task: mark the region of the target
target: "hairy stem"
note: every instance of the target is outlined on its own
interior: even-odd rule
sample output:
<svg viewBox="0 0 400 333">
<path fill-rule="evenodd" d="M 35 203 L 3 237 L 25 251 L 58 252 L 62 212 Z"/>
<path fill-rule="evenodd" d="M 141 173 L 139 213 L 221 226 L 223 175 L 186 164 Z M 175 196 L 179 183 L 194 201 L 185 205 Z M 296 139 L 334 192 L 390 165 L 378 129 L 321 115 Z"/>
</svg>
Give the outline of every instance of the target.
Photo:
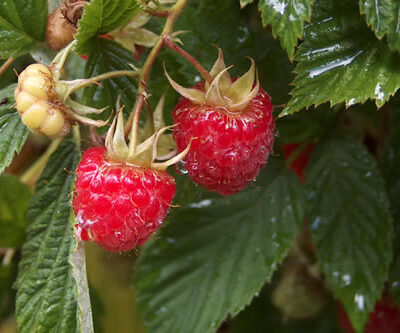
<svg viewBox="0 0 400 333">
<path fill-rule="evenodd" d="M 103 80 L 121 76 L 125 76 L 136 77 L 139 75 L 137 72 L 128 70 L 123 70 L 119 71 L 114 71 L 98 75 L 88 79 L 79 79 L 72 81 L 59 81 L 64 84 L 68 84 L 69 88 L 67 91 L 66 95 L 68 96 L 80 89 L 97 83 Z"/>
<path fill-rule="evenodd" d="M 161 35 L 152 49 L 143 66 L 141 71 L 136 101 L 127 123 L 125 130 L 126 136 L 130 131 L 129 153 L 133 154 L 135 153 L 138 141 L 138 134 L 140 115 L 142 109 L 147 95 L 146 91 L 151 69 L 164 43 L 164 37 L 172 33 L 174 25 L 179 15 L 182 11 L 188 0 L 178 0 L 173 7 L 169 9 L 167 19 Z"/>
<path fill-rule="evenodd" d="M 166 35 L 164 37 L 164 42 L 166 46 L 177 53 L 182 56 L 192 64 L 198 71 L 205 80 L 211 85 L 213 79 L 210 74 L 196 59 L 183 49 L 174 43 L 170 38 L 170 36 Z"/>
</svg>

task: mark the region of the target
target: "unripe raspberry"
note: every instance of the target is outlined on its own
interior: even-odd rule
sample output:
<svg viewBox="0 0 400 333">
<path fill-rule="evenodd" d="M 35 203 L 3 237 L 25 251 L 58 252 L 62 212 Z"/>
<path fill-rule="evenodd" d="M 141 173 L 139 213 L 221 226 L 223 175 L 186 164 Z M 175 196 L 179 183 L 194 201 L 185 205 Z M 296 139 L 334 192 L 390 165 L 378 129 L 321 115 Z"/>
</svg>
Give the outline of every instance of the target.
<svg viewBox="0 0 400 333">
<path fill-rule="evenodd" d="M 22 121 L 28 128 L 37 133 L 46 135 L 52 138 L 63 136 L 69 132 L 71 126 L 70 122 L 66 119 L 66 112 L 67 108 L 61 100 L 56 91 L 55 86 L 55 81 L 49 68 L 41 64 L 34 64 L 27 67 L 18 77 L 18 84 L 14 94 L 17 110 L 21 117 Z"/>
<path fill-rule="evenodd" d="M 33 104 L 24 112 L 23 113 L 21 117 L 22 118 L 22 122 L 28 127 L 32 129 L 38 129 L 43 123 L 46 119 L 48 115 L 48 105 L 45 101 L 39 100 L 37 102 Z"/>
</svg>

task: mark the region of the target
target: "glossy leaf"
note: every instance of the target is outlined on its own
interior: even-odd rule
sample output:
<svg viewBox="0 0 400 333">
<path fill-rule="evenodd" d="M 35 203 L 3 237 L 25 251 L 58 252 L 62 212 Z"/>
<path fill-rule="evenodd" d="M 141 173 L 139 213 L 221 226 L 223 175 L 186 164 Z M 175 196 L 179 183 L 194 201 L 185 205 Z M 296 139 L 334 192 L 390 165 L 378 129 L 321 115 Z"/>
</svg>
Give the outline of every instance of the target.
<svg viewBox="0 0 400 333">
<path fill-rule="evenodd" d="M 7 0 L 0 2 L 0 58 L 16 57 L 30 51 L 38 41 L 42 41 L 45 36 L 45 32 L 47 21 L 47 0 L 37 0 L 33 1 L 29 0 Z"/>
<path fill-rule="evenodd" d="M 14 90 L 17 85 L 13 84 L 0 91 L 0 173 L 2 173 L 7 166 L 12 162 L 14 155 L 20 151 L 27 138 L 29 131 L 22 123 L 19 116 L 13 107 L 14 103 Z"/>
<path fill-rule="evenodd" d="M 150 331 L 155 333 L 168 332 L 189 332 L 198 333 L 215 332 L 221 322 L 230 314 L 235 315 L 247 305 L 265 282 L 270 279 L 278 264 L 284 258 L 292 244 L 303 220 L 303 196 L 302 189 L 296 177 L 287 171 L 281 171 L 280 163 L 270 160 L 265 179 L 255 187 L 230 198 L 207 199 L 189 204 L 184 208 L 180 208 L 171 218 L 169 224 L 162 228 L 160 233 L 145 247 L 136 267 L 135 285 L 139 291 L 139 304 L 143 312 L 145 323 Z"/>
<path fill-rule="evenodd" d="M 318 0 L 314 2 L 312 21 L 305 29 L 304 41 L 299 48 L 296 54 L 296 59 L 299 63 L 295 71 L 297 76 L 294 82 L 295 87 L 291 93 L 292 97 L 281 115 L 291 114 L 304 108 L 329 102 L 333 105 L 344 101 L 349 106 L 358 103 L 362 103 L 369 99 L 374 99 L 378 107 L 382 106 L 396 91 L 400 85 L 400 55 L 391 52 L 386 43 L 378 40 L 366 25 L 363 18 L 359 16 L 359 9 L 356 2 L 328 0 Z"/>
<path fill-rule="evenodd" d="M 386 36 L 390 47 L 398 51 L 400 51 L 400 11 L 400 2 L 396 0 L 360 0 L 360 10 L 362 14 L 364 14 L 367 22 L 375 33 L 378 38 L 381 39 Z"/>
<path fill-rule="evenodd" d="M 388 200 L 382 179 L 379 173 L 376 162 L 363 145 L 341 138 L 331 138 L 315 146 L 306 171 L 307 195 L 310 208 L 310 229 L 316 246 L 320 269 L 324 274 L 328 284 L 334 295 L 343 304 L 356 331 L 361 332 L 368 318 L 369 312 L 373 310 L 375 301 L 380 298 L 383 287 L 387 277 L 392 251 L 391 240 L 393 229 Z"/>
<path fill-rule="evenodd" d="M 140 10 L 137 0 L 91 0 L 89 4 L 85 5 L 83 14 L 78 24 L 78 32 L 75 37 L 78 42 L 76 48 L 78 52 L 86 54 L 100 50 L 96 48 L 98 44 L 94 43 L 94 38 L 98 35 L 107 33 L 127 23 L 132 16 Z"/>
<path fill-rule="evenodd" d="M 102 119 L 107 119 L 112 109 L 114 110 L 118 96 L 122 93 L 121 105 L 125 105 L 129 112 L 136 98 L 136 82 L 132 77 L 122 76 L 102 81 L 100 85 L 93 85 L 85 88 L 82 99 L 85 104 L 98 108 L 109 107 L 108 111 L 102 113 Z M 131 52 L 127 50 L 117 43 L 103 38 L 96 38 L 97 48 L 93 53 L 90 53 L 85 69 L 85 77 L 92 77 L 107 72 L 119 70 L 133 70 L 129 65 L 133 62 L 133 58 Z"/>
<path fill-rule="evenodd" d="M 10 175 L 0 175 L 0 182 L 0 247 L 7 248 L 15 248 L 21 246 L 25 238 L 25 230 L 27 223 L 26 214 L 31 196 L 30 190 L 28 186 L 20 182 L 17 177 Z"/>
<path fill-rule="evenodd" d="M 75 169 L 78 161 L 79 155 L 75 145 L 70 141 L 65 141 L 52 155 L 36 187 L 36 191 L 31 202 L 28 212 L 27 240 L 22 249 L 22 258 L 20 263 L 16 286 L 17 290 L 16 312 L 17 320 L 20 332 L 75 332 L 79 330 L 80 323 L 79 319 L 80 315 L 78 305 L 77 284 L 73 275 L 73 270 L 71 262 L 71 255 L 74 251 L 76 244 L 70 220 L 70 198 Z"/>
<path fill-rule="evenodd" d="M 399 139 L 400 135 L 400 109 L 398 106 L 391 109 L 390 128 L 390 132 L 389 139 L 386 145 L 382 163 L 383 174 L 386 182 L 386 186 L 391 202 L 391 209 L 394 220 L 393 258 L 390 275 L 389 284 L 395 302 L 400 305 L 400 244 L 398 240 L 400 239 L 400 179 L 399 175 L 400 165 L 400 143 Z"/>
<path fill-rule="evenodd" d="M 261 11 L 262 21 L 264 25 L 271 25 L 272 30 L 274 37 L 279 37 L 282 46 L 287 52 L 291 60 L 293 60 L 295 47 L 297 45 L 298 39 L 302 37 L 303 33 L 303 25 L 305 21 L 309 21 L 311 16 L 311 9 L 313 0 L 259 0 L 259 10 Z"/>
</svg>

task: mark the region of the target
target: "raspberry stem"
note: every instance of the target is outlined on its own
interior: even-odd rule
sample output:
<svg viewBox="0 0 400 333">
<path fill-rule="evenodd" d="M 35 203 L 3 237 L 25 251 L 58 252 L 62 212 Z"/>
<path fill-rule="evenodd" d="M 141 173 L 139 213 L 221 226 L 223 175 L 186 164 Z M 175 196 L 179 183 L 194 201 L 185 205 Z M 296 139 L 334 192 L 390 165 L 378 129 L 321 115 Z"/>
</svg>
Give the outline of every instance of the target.
<svg viewBox="0 0 400 333">
<path fill-rule="evenodd" d="M 311 142 L 303 142 L 295 149 L 285 161 L 284 166 L 289 169 L 294 160 L 296 160 L 296 159 L 310 143 Z"/>
<path fill-rule="evenodd" d="M 61 143 L 62 142 L 62 138 L 58 138 L 58 139 L 52 141 L 43 155 L 31 166 L 28 169 L 20 178 L 20 181 L 33 186 L 35 181 L 35 179 L 41 172 L 44 168 L 50 156 L 57 148 Z"/>
<path fill-rule="evenodd" d="M 7 59 L 0 67 L 0 77 L 3 74 L 14 61 L 16 59 L 13 57 L 11 57 Z"/>
<path fill-rule="evenodd" d="M 166 46 L 177 53 L 182 56 L 192 64 L 198 71 L 205 80 L 211 85 L 213 79 L 209 72 L 191 55 L 172 41 L 169 35 L 165 35 L 164 38 L 164 42 Z"/>
<path fill-rule="evenodd" d="M 130 155 L 134 155 L 138 141 L 138 134 L 140 114 L 145 102 L 147 95 L 146 91 L 151 69 L 164 43 L 164 37 L 172 33 L 173 27 L 179 15 L 185 6 L 188 0 L 178 0 L 173 7 L 172 7 L 167 11 L 166 22 L 162 32 L 156 43 L 153 47 L 142 68 L 139 78 L 139 83 L 137 97 L 125 129 L 125 136 L 131 131 L 129 146 Z"/>
</svg>

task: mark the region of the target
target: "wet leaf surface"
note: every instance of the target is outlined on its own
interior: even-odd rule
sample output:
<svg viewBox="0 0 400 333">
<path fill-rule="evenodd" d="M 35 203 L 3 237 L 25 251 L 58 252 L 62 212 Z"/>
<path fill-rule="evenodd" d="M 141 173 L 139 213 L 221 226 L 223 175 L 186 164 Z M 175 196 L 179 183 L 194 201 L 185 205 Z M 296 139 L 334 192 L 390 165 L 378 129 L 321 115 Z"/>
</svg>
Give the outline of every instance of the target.
<svg viewBox="0 0 400 333">
<path fill-rule="evenodd" d="M 296 177 L 288 171 L 282 171 L 280 162 L 272 159 L 268 163 L 267 169 L 255 186 L 235 196 L 210 199 L 190 203 L 176 210 L 167 224 L 144 249 L 136 268 L 136 278 L 134 283 L 139 291 L 139 304 L 144 316 L 145 324 L 151 332 L 214 332 L 225 318 L 230 314 L 235 314 L 248 304 L 264 283 L 270 279 L 278 264 L 286 255 L 295 238 L 303 220 L 303 191 Z"/>
<path fill-rule="evenodd" d="M 397 90 L 400 85 L 400 56 L 390 50 L 385 41 L 379 41 L 365 24 L 364 18 L 360 17 L 357 3 L 352 1 L 318 0 L 314 4 L 311 24 L 307 25 L 305 29 L 304 42 L 299 47 L 295 58 L 299 62 L 295 70 L 297 77 L 293 83 L 295 87 L 291 93 L 292 97 L 281 115 L 291 114 L 305 107 L 316 106 L 329 101 L 332 105 L 343 102 L 348 106 L 358 103 L 362 103 L 369 99 L 374 99 L 378 107 L 382 106 Z"/>
<path fill-rule="evenodd" d="M 306 171 L 306 184 L 309 206 L 310 230 L 317 248 L 317 255 L 320 267 L 334 296 L 339 299 L 345 308 L 353 325 L 357 332 L 361 332 L 368 318 L 369 312 L 373 310 L 376 300 L 380 298 L 382 290 L 388 274 L 392 251 L 392 237 L 393 231 L 392 220 L 389 210 L 389 201 L 375 160 L 367 151 L 363 145 L 341 138 L 330 138 L 315 146 L 312 156 Z"/>
</svg>

